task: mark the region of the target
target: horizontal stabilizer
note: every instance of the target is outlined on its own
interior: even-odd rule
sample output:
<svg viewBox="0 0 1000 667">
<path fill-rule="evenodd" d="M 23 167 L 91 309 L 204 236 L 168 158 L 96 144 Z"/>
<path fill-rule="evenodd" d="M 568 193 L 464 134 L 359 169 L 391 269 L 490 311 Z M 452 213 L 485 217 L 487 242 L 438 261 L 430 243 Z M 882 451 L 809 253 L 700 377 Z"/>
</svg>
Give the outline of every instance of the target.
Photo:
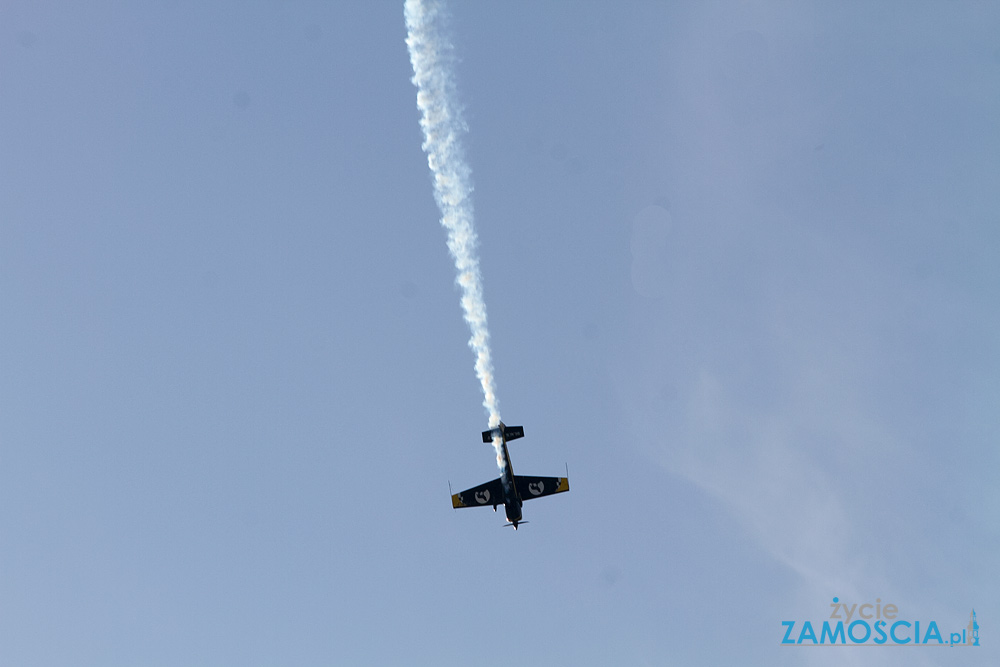
<svg viewBox="0 0 1000 667">
<path fill-rule="evenodd" d="M 524 435 L 523 426 L 506 426 L 501 423 L 501 425 L 493 429 L 482 432 L 483 443 L 491 443 L 495 434 L 499 437 L 502 427 L 503 438 L 507 441 L 523 437 Z"/>
<path fill-rule="evenodd" d="M 507 441 L 523 437 L 524 435 L 523 426 L 511 426 L 509 427 L 504 427 L 504 436 Z"/>
</svg>

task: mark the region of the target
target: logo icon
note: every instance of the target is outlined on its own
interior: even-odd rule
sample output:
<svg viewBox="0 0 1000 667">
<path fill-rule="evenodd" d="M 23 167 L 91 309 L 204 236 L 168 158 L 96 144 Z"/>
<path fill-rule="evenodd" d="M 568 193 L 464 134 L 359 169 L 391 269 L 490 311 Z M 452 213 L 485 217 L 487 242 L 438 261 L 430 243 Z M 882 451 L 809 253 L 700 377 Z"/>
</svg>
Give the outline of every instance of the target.
<svg viewBox="0 0 1000 667">
<path fill-rule="evenodd" d="M 973 609 L 970 615 L 970 620 L 967 629 L 966 644 L 973 646 L 979 646 L 979 625 L 976 619 L 975 609 Z"/>
<path fill-rule="evenodd" d="M 528 484 L 528 489 L 531 494 L 537 496 L 541 494 L 544 490 L 544 482 L 539 481 L 537 482 L 532 482 Z"/>
<path fill-rule="evenodd" d="M 488 504 L 490 497 L 490 493 L 488 489 L 483 489 L 485 490 L 475 492 L 475 499 L 478 504 Z"/>
</svg>

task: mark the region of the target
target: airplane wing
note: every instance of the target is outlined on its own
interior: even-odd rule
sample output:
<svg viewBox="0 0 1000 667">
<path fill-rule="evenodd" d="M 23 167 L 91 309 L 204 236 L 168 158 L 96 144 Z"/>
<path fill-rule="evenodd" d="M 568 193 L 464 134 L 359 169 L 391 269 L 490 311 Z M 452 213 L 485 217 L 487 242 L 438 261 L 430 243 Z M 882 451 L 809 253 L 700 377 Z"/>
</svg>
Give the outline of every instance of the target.
<svg viewBox="0 0 1000 667">
<path fill-rule="evenodd" d="M 545 477 L 523 476 L 514 475 L 516 486 L 522 501 L 562 492 L 569 490 L 569 485 L 568 478 L 564 477 Z"/>
<path fill-rule="evenodd" d="M 498 478 L 453 495 L 452 496 L 453 508 L 488 506 L 503 504 L 503 491 L 500 478 Z"/>
</svg>

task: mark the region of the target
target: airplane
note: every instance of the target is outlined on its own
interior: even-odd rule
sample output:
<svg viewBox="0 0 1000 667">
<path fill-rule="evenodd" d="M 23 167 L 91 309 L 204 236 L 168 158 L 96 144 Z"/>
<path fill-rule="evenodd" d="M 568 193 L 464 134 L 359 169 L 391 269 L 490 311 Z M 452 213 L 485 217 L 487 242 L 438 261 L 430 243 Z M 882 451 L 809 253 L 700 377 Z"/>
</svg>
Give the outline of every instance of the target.
<svg viewBox="0 0 1000 667">
<path fill-rule="evenodd" d="M 570 490 L 568 477 L 539 477 L 514 475 L 506 442 L 524 436 L 523 426 L 506 426 L 501 421 L 496 428 L 482 432 L 483 443 L 492 443 L 495 437 L 500 440 L 503 465 L 500 477 L 480 485 L 452 495 L 453 508 L 492 506 L 495 513 L 499 504 L 504 504 L 506 517 L 509 522 L 504 526 L 512 526 L 516 532 L 519 523 L 528 523 L 522 520 L 522 508 L 523 501 Z"/>
</svg>

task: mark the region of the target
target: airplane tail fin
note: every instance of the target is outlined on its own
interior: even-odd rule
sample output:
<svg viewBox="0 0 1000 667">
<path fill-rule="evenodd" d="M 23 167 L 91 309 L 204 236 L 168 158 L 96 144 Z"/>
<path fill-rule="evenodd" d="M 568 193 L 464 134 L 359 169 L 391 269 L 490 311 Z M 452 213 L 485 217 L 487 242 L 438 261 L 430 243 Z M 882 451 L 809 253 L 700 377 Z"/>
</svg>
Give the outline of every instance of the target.
<svg viewBox="0 0 1000 667">
<path fill-rule="evenodd" d="M 482 432 L 483 443 L 491 443 L 495 434 L 500 435 L 502 429 L 503 438 L 507 441 L 523 437 L 524 435 L 523 426 L 506 426 L 501 422 L 499 426 L 493 429 Z"/>
</svg>

